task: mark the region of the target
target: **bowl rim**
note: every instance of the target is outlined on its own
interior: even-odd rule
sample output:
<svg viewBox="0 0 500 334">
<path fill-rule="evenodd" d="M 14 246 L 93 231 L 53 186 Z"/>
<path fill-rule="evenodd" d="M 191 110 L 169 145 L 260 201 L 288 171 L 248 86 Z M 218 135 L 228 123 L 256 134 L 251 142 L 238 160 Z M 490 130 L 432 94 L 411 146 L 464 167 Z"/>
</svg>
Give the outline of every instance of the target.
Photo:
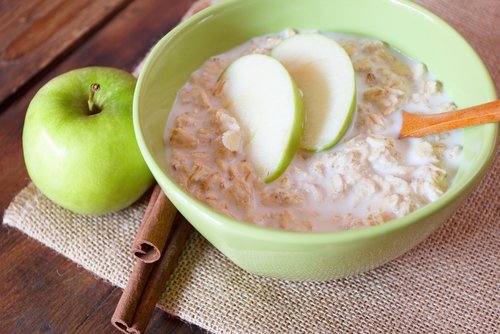
<svg viewBox="0 0 500 334">
<path fill-rule="evenodd" d="M 232 218 L 216 211 L 206 204 L 196 199 L 168 176 L 156 162 L 147 145 L 143 134 L 139 114 L 139 103 L 142 85 L 158 55 L 177 34 L 188 28 L 206 20 L 227 8 L 244 2 L 244 0 L 224 0 L 197 13 L 175 27 L 157 42 L 146 58 L 139 76 L 134 94 L 133 107 L 133 115 L 134 129 L 139 147 L 146 162 L 158 183 L 170 199 L 174 199 L 197 211 L 215 226 L 223 226 L 227 232 L 261 240 L 305 244 L 315 244 L 350 241 L 370 238 L 407 227 L 430 216 L 471 190 L 485 173 L 493 161 L 498 140 L 498 124 L 486 124 L 481 126 L 485 133 L 485 148 L 480 153 L 478 160 L 481 164 L 479 169 L 475 171 L 463 186 L 450 188 L 438 199 L 402 217 L 390 220 L 381 224 L 353 230 L 348 230 L 324 232 L 305 232 L 281 230 L 259 226 Z M 484 72 L 492 99 L 496 99 L 496 93 L 493 81 L 482 59 L 462 35 L 441 18 L 424 7 L 409 0 L 381 0 L 411 8 L 419 14 L 424 15 L 442 28 L 451 31 L 471 52 Z"/>
</svg>

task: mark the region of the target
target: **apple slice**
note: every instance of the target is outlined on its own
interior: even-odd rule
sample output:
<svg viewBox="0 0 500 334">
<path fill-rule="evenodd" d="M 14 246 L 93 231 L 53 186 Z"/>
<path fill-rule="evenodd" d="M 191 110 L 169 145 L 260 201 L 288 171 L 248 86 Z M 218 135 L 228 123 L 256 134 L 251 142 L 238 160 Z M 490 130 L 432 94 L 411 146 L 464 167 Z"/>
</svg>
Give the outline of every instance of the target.
<svg viewBox="0 0 500 334">
<path fill-rule="evenodd" d="M 347 129 L 354 113 L 356 97 L 355 74 L 350 58 L 343 48 L 333 40 L 320 34 L 312 33 L 310 34 L 300 34 L 286 39 L 274 48 L 271 55 L 282 63 L 289 72 L 302 92 L 305 111 L 305 121 L 304 132 L 301 143 L 303 149 L 316 152 L 325 150 L 330 148 L 338 142 Z"/>
<path fill-rule="evenodd" d="M 295 82 L 282 64 L 272 57 L 258 54 L 251 54 L 239 58 L 227 67 L 221 76 L 218 83 L 222 88 L 221 93 L 226 108 L 236 117 L 243 132 L 244 145 L 249 158 L 259 176 L 267 183 L 274 181 L 285 171 L 299 147 L 303 131 L 304 117 L 303 103 Z"/>
</svg>

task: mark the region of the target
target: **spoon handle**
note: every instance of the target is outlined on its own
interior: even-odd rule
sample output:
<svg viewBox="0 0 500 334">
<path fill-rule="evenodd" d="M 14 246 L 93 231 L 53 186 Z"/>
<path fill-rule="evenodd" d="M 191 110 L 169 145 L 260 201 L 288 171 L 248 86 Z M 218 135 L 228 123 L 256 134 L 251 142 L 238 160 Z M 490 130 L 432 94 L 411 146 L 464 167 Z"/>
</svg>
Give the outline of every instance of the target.
<svg viewBox="0 0 500 334">
<path fill-rule="evenodd" d="M 402 127 L 400 133 L 400 138 L 411 137 L 422 137 L 428 135 L 452 130 L 454 129 L 473 126 L 500 121 L 500 99 L 489 103 L 474 106 L 469 108 L 436 114 L 414 114 L 403 111 L 403 118 Z"/>
</svg>

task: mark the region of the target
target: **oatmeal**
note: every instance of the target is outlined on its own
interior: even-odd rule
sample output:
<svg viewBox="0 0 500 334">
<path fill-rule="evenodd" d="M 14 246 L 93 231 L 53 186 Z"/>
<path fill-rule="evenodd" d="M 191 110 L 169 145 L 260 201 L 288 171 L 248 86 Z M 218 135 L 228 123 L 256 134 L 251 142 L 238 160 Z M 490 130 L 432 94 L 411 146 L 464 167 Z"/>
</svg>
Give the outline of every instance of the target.
<svg viewBox="0 0 500 334">
<path fill-rule="evenodd" d="M 339 34 L 325 34 L 341 44 L 351 58 L 356 73 L 357 107 L 352 123 L 340 143 L 330 150 L 318 153 L 299 151 L 285 172 L 274 182 L 266 184 L 259 178 L 246 156 L 242 130 L 236 118 L 225 108 L 220 95 L 223 87 L 217 81 L 223 70 L 235 59 L 250 53 L 269 54 L 278 43 L 297 32 L 291 29 L 284 32 L 258 37 L 226 53 L 210 58 L 197 70 L 180 90 L 169 116 L 167 127 L 168 155 L 172 174 L 180 185 L 196 198 L 218 211 L 236 219 L 271 228 L 300 231 L 331 231 L 352 229 L 379 224 L 405 215 L 439 198 L 449 186 L 456 172 L 461 154 L 460 130 L 421 139 L 398 139 L 403 109 L 410 112 L 433 113 L 451 110 L 455 107 L 441 85 L 431 77 L 424 65 L 407 58 L 380 41 Z"/>
</svg>

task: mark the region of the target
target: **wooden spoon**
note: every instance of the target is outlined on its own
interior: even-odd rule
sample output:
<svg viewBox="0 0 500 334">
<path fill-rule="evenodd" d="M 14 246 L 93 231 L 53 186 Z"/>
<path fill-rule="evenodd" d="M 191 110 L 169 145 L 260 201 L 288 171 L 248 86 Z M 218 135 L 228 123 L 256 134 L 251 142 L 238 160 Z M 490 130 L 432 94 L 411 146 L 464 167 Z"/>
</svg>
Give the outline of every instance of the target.
<svg viewBox="0 0 500 334">
<path fill-rule="evenodd" d="M 452 130 L 454 129 L 473 126 L 500 121 L 500 100 L 499 100 L 475 106 L 469 108 L 436 114 L 414 114 L 403 111 L 403 118 L 402 127 L 400 133 L 400 138 L 411 137 L 422 137 L 428 135 Z"/>
</svg>

